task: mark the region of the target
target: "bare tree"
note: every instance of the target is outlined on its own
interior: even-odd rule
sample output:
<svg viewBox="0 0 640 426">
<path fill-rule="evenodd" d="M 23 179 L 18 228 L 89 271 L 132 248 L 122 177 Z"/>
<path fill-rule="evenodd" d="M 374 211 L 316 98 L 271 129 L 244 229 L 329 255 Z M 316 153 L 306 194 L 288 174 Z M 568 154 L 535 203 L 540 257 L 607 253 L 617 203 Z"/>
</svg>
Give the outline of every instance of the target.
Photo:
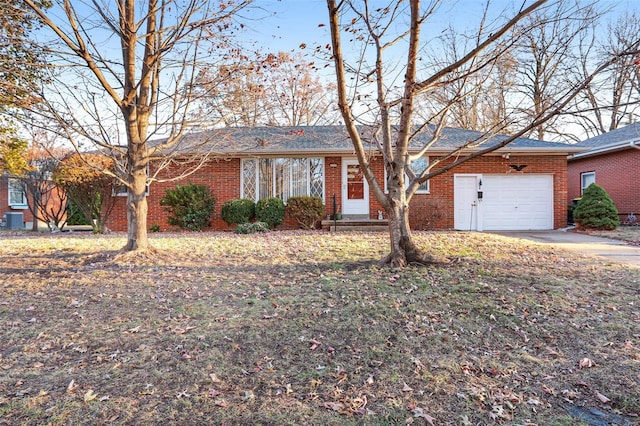
<svg viewBox="0 0 640 426">
<path fill-rule="evenodd" d="M 410 163 L 424 155 L 437 140 L 446 121 L 450 105 L 444 105 L 427 123 L 414 121 L 414 109 L 417 98 L 431 96 L 440 87 L 454 84 L 471 76 L 493 63 L 500 50 L 515 44 L 530 28 L 519 26 L 532 12 L 548 11 L 552 15 L 560 2 L 541 0 L 528 2 L 513 13 L 511 19 L 494 19 L 489 26 L 489 14 L 485 13 L 475 38 L 476 42 L 453 62 L 423 63 L 422 54 L 428 47 L 421 38 L 421 29 L 426 26 L 441 2 L 435 0 L 423 6 L 419 0 L 404 2 L 390 1 L 387 6 L 365 2 L 327 0 L 332 44 L 332 51 L 337 81 L 338 103 L 361 168 L 375 196 L 389 217 L 390 241 L 390 253 L 383 261 L 392 266 L 403 266 L 409 263 L 430 263 L 443 260 L 420 250 L 413 242 L 409 221 L 409 204 L 418 187 L 429 179 L 452 169 L 465 162 L 503 147 L 553 118 L 592 80 L 593 76 L 617 60 L 619 54 L 596 68 L 590 76 L 575 86 L 567 87 L 526 122 L 521 122 L 511 136 L 485 145 L 478 141 L 470 141 L 431 162 L 422 173 L 414 173 Z M 369 153 L 363 141 L 367 137 L 358 126 L 362 112 L 368 105 L 361 103 L 363 93 L 375 92 L 376 102 L 368 111 L 375 141 L 382 156 L 387 178 L 386 187 L 376 179 L 371 167 Z M 345 33 L 355 42 L 363 41 L 356 62 L 349 62 L 345 54 L 345 42 L 341 41 Z M 403 51 L 404 59 L 400 66 L 386 59 L 392 47 Z M 418 136 L 427 141 L 419 150 L 410 153 L 409 144 Z M 482 140 L 489 141 L 500 128 L 493 128 L 492 132 L 484 135 Z M 473 144 L 480 147 L 468 154 L 464 149 Z M 464 98 L 466 92 L 462 89 L 456 97 Z M 419 78 L 419 67 L 424 67 L 420 74 L 425 73 L 426 77 Z M 391 72 L 402 69 L 400 77 Z M 535 25 L 545 24 L 536 20 Z M 637 50 L 637 41 L 632 47 Z"/>
<path fill-rule="evenodd" d="M 285 52 L 252 55 L 255 59 L 240 54 L 234 61 L 215 68 L 208 69 L 199 76 L 197 83 L 201 91 L 205 93 L 201 115 L 210 120 L 215 117 L 226 126 L 242 126 L 277 125 L 300 126 L 334 124 L 338 118 L 338 114 L 332 109 L 333 102 L 334 84 L 323 83 L 313 62 L 308 62 L 301 53 L 293 55 Z"/>
<path fill-rule="evenodd" d="M 630 56 L 623 56 L 605 72 L 591 83 L 576 101 L 574 116 L 586 135 L 590 137 L 613 130 L 636 121 L 640 113 L 640 64 L 637 58 Z M 583 47 L 577 69 L 584 75 L 589 73 L 589 68 L 593 57 L 602 59 L 617 52 L 621 52 L 632 48 L 640 31 L 640 16 L 634 11 L 621 16 L 614 22 L 608 24 L 606 40 L 599 40 L 594 37 Z"/>
<path fill-rule="evenodd" d="M 533 117 L 538 117 L 552 106 L 559 97 L 566 91 L 566 87 L 571 87 L 579 83 L 584 76 L 577 75 L 574 71 L 580 60 L 578 54 L 581 49 L 580 43 L 584 41 L 586 33 L 593 28 L 594 23 L 599 19 L 600 14 L 592 3 L 577 4 L 561 0 L 554 7 L 553 11 L 539 10 L 533 12 L 521 21 L 516 30 L 522 34 L 517 45 L 516 55 L 520 63 L 518 88 L 517 93 L 525 99 L 518 111 L 530 122 Z M 566 123 L 567 115 L 559 114 L 531 129 L 527 136 L 542 140 L 566 136 Z M 589 76 L 591 65 L 586 71 Z"/>
<path fill-rule="evenodd" d="M 229 46 L 227 37 L 232 31 L 234 17 L 250 0 L 224 1 L 191 0 L 183 1 L 133 0 L 97 1 L 80 4 L 66 0 L 55 0 L 51 9 L 46 10 L 33 0 L 23 0 L 29 11 L 33 12 L 54 37 L 46 45 L 50 61 L 55 67 L 51 76 L 52 84 L 43 89 L 44 106 L 33 113 L 39 114 L 40 124 L 48 119 L 59 124 L 65 137 L 73 143 L 78 151 L 89 146 L 115 160 L 115 173 L 104 169 L 128 189 L 127 203 L 128 231 L 125 250 L 145 250 L 150 248 L 147 233 L 147 185 L 160 176 L 160 166 L 169 164 L 168 155 L 186 155 L 177 145 L 189 129 L 189 117 L 194 101 L 193 83 L 204 62 L 210 63 L 219 58 L 221 50 Z M 149 168 L 154 159 L 159 159 L 150 175 Z M 163 141 L 155 144 L 148 143 L 154 137 Z M 200 154 L 199 165 L 207 156 Z"/>
<path fill-rule="evenodd" d="M 65 192 L 60 189 L 52 179 L 53 173 L 57 166 L 59 161 L 57 154 L 61 154 L 61 151 L 54 151 L 35 146 L 30 149 L 28 156 L 28 169 L 19 178 L 27 195 L 28 207 L 34 218 L 33 225 L 33 230 L 38 230 L 38 222 L 44 222 L 50 231 L 62 230 L 65 224 L 67 209 L 67 197 Z"/>
<path fill-rule="evenodd" d="M 509 47 L 496 43 L 495 47 L 480 55 L 465 68 L 458 71 L 459 79 L 452 80 L 451 83 L 437 88 L 429 98 L 417 98 L 416 118 L 429 121 L 436 112 L 447 108 L 449 113 L 446 118 L 446 126 L 488 132 L 499 127 L 506 134 L 510 134 L 508 115 L 511 111 L 509 99 L 513 94 L 516 83 L 516 74 L 518 63 Z M 431 61 L 436 62 L 456 63 L 475 40 L 460 36 L 454 29 L 450 28 L 440 37 L 443 43 L 444 57 L 432 56 Z M 474 72 L 469 72 L 475 64 L 487 64 Z M 458 39 L 463 39 L 462 43 Z"/>
</svg>

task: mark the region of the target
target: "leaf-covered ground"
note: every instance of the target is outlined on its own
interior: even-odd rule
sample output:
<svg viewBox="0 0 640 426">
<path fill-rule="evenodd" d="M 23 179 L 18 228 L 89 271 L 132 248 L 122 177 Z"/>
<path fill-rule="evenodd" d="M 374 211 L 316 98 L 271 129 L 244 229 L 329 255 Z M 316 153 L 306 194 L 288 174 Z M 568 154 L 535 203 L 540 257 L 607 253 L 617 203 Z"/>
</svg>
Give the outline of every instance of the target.
<svg viewBox="0 0 640 426">
<path fill-rule="evenodd" d="M 388 246 L 387 234 L 300 232 L 276 232 L 246 236 L 225 233 L 153 235 L 157 255 L 133 256 L 116 251 L 125 243 L 123 236 L 0 234 L 0 425 L 80 424 L 283 425 L 415 424 L 420 425 L 634 425 L 640 421 L 640 272 L 539 245 L 481 233 L 416 233 L 420 246 L 457 260 L 448 266 L 391 270 L 377 265 Z"/>
<path fill-rule="evenodd" d="M 626 241 L 628 244 L 635 245 L 640 245 L 640 226 L 636 225 L 634 226 L 619 226 L 616 230 L 610 231 L 596 230 L 592 230 L 582 231 L 588 233 L 591 235 L 620 240 Z"/>
</svg>

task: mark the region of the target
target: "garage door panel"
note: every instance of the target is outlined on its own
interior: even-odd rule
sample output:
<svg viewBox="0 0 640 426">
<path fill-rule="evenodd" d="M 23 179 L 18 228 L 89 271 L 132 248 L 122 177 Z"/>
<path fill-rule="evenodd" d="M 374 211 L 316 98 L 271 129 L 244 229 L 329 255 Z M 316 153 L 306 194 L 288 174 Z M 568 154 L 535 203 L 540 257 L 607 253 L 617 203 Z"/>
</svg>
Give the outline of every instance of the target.
<svg viewBox="0 0 640 426">
<path fill-rule="evenodd" d="M 483 190 L 484 196 L 482 204 L 484 230 L 540 230 L 553 228 L 553 176 L 549 175 L 483 175 Z"/>
</svg>

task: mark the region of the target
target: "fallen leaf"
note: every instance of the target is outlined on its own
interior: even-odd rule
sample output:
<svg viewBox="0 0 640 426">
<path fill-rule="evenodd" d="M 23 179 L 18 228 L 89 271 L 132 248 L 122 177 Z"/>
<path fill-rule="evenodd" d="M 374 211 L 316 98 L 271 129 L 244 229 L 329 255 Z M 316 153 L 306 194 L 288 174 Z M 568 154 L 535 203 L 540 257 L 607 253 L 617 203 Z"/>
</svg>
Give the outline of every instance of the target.
<svg viewBox="0 0 640 426">
<path fill-rule="evenodd" d="M 429 425 L 434 426 L 434 421 L 435 419 L 431 416 L 429 414 L 425 413 L 423 409 L 419 407 L 417 407 L 412 411 L 415 417 L 424 418 Z"/>
<path fill-rule="evenodd" d="M 67 392 L 73 392 L 77 387 L 73 378 L 68 385 L 67 388 Z"/>
<path fill-rule="evenodd" d="M 176 394 L 176 398 L 180 399 L 181 398 L 189 398 L 190 396 L 190 394 L 185 390 Z"/>
<path fill-rule="evenodd" d="M 404 384 L 402 391 L 405 392 L 412 392 L 413 390 L 412 388 L 405 383 Z"/>
<path fill-rule="evenodd" d="M 579 362 L 579 367 L 580 369 L 585 368 L 590 368 L 596 365 L 592 360 L 586 357 L 584 358 L 582 358 Z"/>
<path fill-rule="evenodd" d="M 221 383 L 221 381 L 217 376 L 215 373 L 210 373 L 209 376 L 212 382 L 215 383 Z"/>
<path fill-rule="evenodd" d="M 97 397 L 97 394 L 91 389 L 87 391 L 84 396 L 84 400 L 85 402 L 89 402 L 93 400 Z"/>
<path fill-rule="evenodd" d="M 541 405 L 541 401 L 539 399 L 532 397 L 531 397 L 527 400 L 527 404 L 531 405 L 535 405 L 536 406 Z"/>
<path fill-rule="evenodd" d="M 343 404 L 334 402 L 326 402 L 323 404 L 324 408 L 326 408 L 335 411 L 339 411 L 343 408 Z"/>
<path fill-rule="evenodd" d="M 196 328 L 195 326 L 188 326 L 184 328 L 179 328 L 179 327 L 175 329 L 175 333 L 178 334 L 185 334 L 192 330 Z M 136 327 L 139 328 L 139 327 L 140 326 Z"/>
<path fill-rule="evenodd" d="M 611 401 L 611 400 L 599 392 L 600 391 L 595 390 L 595 394 L 598 400 L 604 404 L 605 404 Z"/>
<path fill-rule="evenodd" d="M 554 349 L 548 346 L 545 347 L 545 348 L 547 355 L 554 357 L 555 357 L 559 356 L 559 352 Z"/>
<path fill-rule="evenodd" d="M 217 399 L 219 400 L 215 400 L 214 403 L 216 406 L 223 407 L 223 408 L 228 406 L 228 403 L 223 399 Z"/>
</svg>

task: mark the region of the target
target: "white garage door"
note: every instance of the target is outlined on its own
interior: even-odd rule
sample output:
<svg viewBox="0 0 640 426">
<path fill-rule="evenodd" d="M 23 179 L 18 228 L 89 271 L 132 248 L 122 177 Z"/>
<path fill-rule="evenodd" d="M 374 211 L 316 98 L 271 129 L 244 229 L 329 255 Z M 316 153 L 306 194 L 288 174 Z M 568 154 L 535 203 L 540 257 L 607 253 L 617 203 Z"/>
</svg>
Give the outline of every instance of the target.
<svg viewBox="0 0 640 426">
<path fill-rule="evenodd" d="M 481 189 L 483 196 L 482 200 L 477 200 L 477 192 L 465 191 L 464 185 L 471 175 L 456 175 L 454 187 L 456 209 L 469 205 L 477 205 L 471 211 L 466 210 L 463 218 L 456 214 L 455 225 L 456 229 L 467 230 L 540 230 L 553 229 L 553 175 L 504 174 L 503 175 L 475 175 L 478 184 L 482 181 Z M 470 214 L 475 215 L 475 219 L 470 218 Z"/>
</svg>

